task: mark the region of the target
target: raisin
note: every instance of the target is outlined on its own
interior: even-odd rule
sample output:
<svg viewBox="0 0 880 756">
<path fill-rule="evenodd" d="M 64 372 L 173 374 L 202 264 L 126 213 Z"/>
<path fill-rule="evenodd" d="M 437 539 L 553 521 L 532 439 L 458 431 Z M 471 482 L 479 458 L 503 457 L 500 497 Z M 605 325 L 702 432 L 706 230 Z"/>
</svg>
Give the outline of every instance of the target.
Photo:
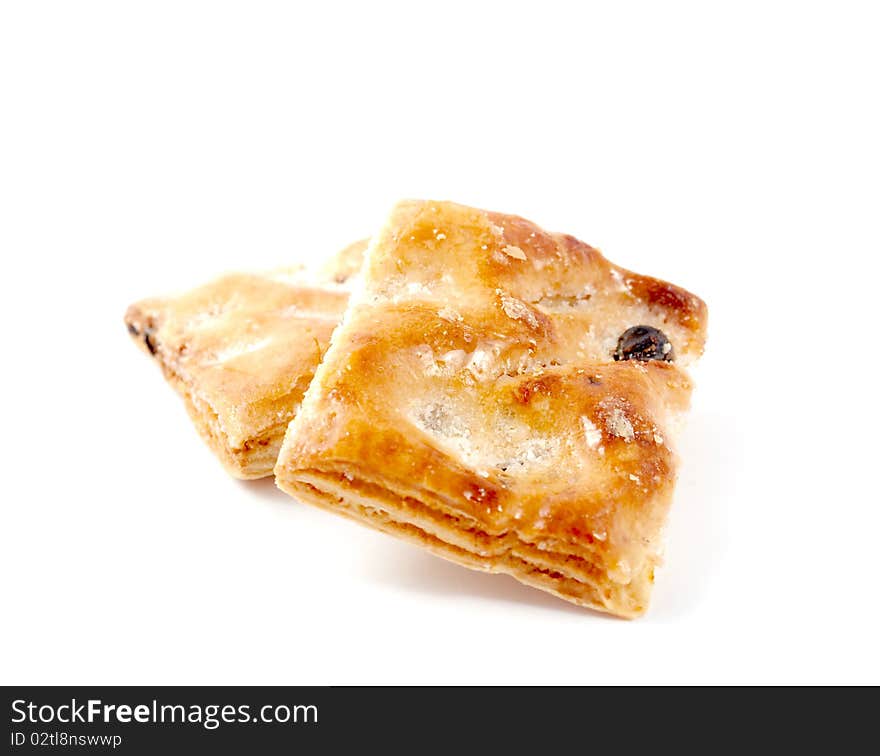
<svg viewBox="0 0 880 756">
<path fill-rule="evenodd" d="M 614 361 L 627 360 L 652 360 L 671 361 L 675 358 L 671 343 L 663 332 L 651 326 L 639 325 L 628 329 L 620 336 L 614 355 Z"/>
<path fill-rule="evenodd" d="M 157 349 L 157 343 L 154 337 L 155 330 L 149 327 L 144 330 L 143 337 L 145 345 L 152 356 L 155 356 Z"/>
</svg>

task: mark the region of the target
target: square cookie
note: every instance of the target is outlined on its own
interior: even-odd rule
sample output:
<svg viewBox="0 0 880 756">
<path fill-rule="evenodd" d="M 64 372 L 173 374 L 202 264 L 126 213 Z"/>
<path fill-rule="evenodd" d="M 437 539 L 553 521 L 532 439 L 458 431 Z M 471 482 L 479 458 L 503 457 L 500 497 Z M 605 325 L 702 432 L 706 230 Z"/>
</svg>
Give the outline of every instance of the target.
<svg viewBox="0 0 880 756">
<path fill-rule="evenodd" d="M 271 475 L 287 425 L 295 413 L 347 305 L 349 290 L 345 282 L 357 271 L 366 242 L 355 243 L 338 254 L 319 278 L 310 277 L 301 271 L 281 271 L 265 274 L 231 274 L 182 295 L 144 300 L 131 306 L 125 314 L 126 326 L 135 342 L 158 362 L 166 378 L 183 399 L 197 430 L 231 475 L 247 480 Z"/>
<path fill-rule="evenodd" d="M 673 285 L 617 267 L 590 246 L 570 236 L 547 232 L 522 218 L 442 202 L 408 201 L 398 204 L 367 250 L 361 282 L 284 442 L 275 470 L 277 484 L 291 495 L 415 543 L 440 556 L 474 569 L 503 573 L 580 605 L 626 617 L 639 616 L 647 607 L 675 478 L 674 433 L 689 400 L 691 384 L 684 368 L 703 352 L 707 311 L 701 299 Z"/>
</svg>

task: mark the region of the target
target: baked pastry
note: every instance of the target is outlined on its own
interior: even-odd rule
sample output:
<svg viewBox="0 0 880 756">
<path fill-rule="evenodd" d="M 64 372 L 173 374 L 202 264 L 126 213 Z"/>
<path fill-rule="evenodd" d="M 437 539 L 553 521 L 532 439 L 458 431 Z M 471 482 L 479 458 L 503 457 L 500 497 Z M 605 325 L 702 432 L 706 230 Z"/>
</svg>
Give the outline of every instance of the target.
<svg viewBox="0 0 880 756">
<path fill-rule="evenodd" d="M 304 270 L 281 270 L 264 275 L 233 273 L 180 296 L 144 300 L 131 306 L 124 317 L 130 334 L 141 348 L 156 359 L 168 381 L 183 398 L 194 425 L 231 475 L 247 480 L 271 475 L 287 425 L 294 415 L 347 304 L 349 289 L 346 283 L 356 270 L 366 244 L 365 240 L 347 247 L 330 263 L 323 276 L 316 277 Z"/>
<path fill-rule="evenodd" d="M 407 201 L 398 204 L 366 252 L 361 289 L 355 294 L 283 444 L 275 470 L 277 484 L 291 495 L 416 543 L 441 556 L 474 569 L 504 573 L 580 605 L 630 618 L 641 614 L 647 606 L 677 468 L 671 439 L 688 404 L 691 384 L 683 368 L 702 353 L 707 313 L 703 301 L 679 287 L 614 266 L 592 247 L 570 236 L 548 233 L 524 219 L 443 202 Z"/>
</svg>

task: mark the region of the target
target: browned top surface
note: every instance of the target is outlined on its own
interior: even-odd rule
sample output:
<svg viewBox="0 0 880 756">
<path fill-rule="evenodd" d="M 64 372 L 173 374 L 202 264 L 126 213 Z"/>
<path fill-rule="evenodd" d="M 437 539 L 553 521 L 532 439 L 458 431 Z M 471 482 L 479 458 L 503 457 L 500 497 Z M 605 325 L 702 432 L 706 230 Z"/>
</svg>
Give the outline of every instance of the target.
<svg viewBox="0 0 880 756">
<path fill-rule="evenodd" d="M 365 286 L 337 333 L 300 414 L 289 430 L 276 472 L 282 485 L 300 470 L 318 469 L 356 475 L 432 503 L 489 533 L 515 532 L 536 545 L 548 541 L 603 554 L 609 572 L 625 583 L 653 551 L 673 486 L 675 461 L 670 446 L 673 418 L 687 407 L 690 380 L 677 363 L 612 361 L 619 334 L 632 325 L 654 325 L 667 333 L 680 363 L 694 360 L 704 347 L 706 310 L 702 301 L 680 288 L 615 267 L 596 250 L 568 236 L 548 233 L 523 219 L 447 203 L 411 201 L 399 204 L 370 248 L 364 268 Z"/>
<path fill-rule="evenodd" d="M 347 304 L 348 292 L 340 288 L 326 288 L 292 284 L 269 275 L 231 274 L 178 297 L 148 299 L 131 306 L 125 316 L 131 332 L 161 363 L 164 369 L 183 381 L 197 399 L 209 404 L 234 449 L 264 430 L 292 418 Z"/>
</svg>

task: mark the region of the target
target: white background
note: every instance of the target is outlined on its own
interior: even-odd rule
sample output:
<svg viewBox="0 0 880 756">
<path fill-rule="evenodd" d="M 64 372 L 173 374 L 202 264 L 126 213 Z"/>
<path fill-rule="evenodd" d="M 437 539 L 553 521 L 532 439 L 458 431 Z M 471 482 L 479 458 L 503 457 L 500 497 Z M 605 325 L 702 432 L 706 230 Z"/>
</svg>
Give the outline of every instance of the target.
<svg viewBox="0 0 880 756">
<path fill-rule="evenodd" d="M 880 187 L 877 17 L 871 3 L 606 3 L 601 11 L 576 2 L 197 3 L 4 2 L 0 9 L 0 259 L 2 263 L 2 509 L 0 683 L 879 683 L 878 537 L 880 514 L 878 278 Z M 247 485 L 228 478 L 189 424 L 182 405 L 127 336 L 121 318 L 129 301 L 198 284 L 227 269 L 258 269 L 318 257 L 372 231 L 401 196 L 447 199 L 517 213 L 595 244 L 620 265 L 675 281 L 701 295 L 710 305 L 710 337 L 681 450 L 683 465 L 669 530 L 667 558 L 647 617 L 628 623 L 578 609 L 505 578 L 473 573 L 283 496 L 270 481 Z"/>
</svg>

